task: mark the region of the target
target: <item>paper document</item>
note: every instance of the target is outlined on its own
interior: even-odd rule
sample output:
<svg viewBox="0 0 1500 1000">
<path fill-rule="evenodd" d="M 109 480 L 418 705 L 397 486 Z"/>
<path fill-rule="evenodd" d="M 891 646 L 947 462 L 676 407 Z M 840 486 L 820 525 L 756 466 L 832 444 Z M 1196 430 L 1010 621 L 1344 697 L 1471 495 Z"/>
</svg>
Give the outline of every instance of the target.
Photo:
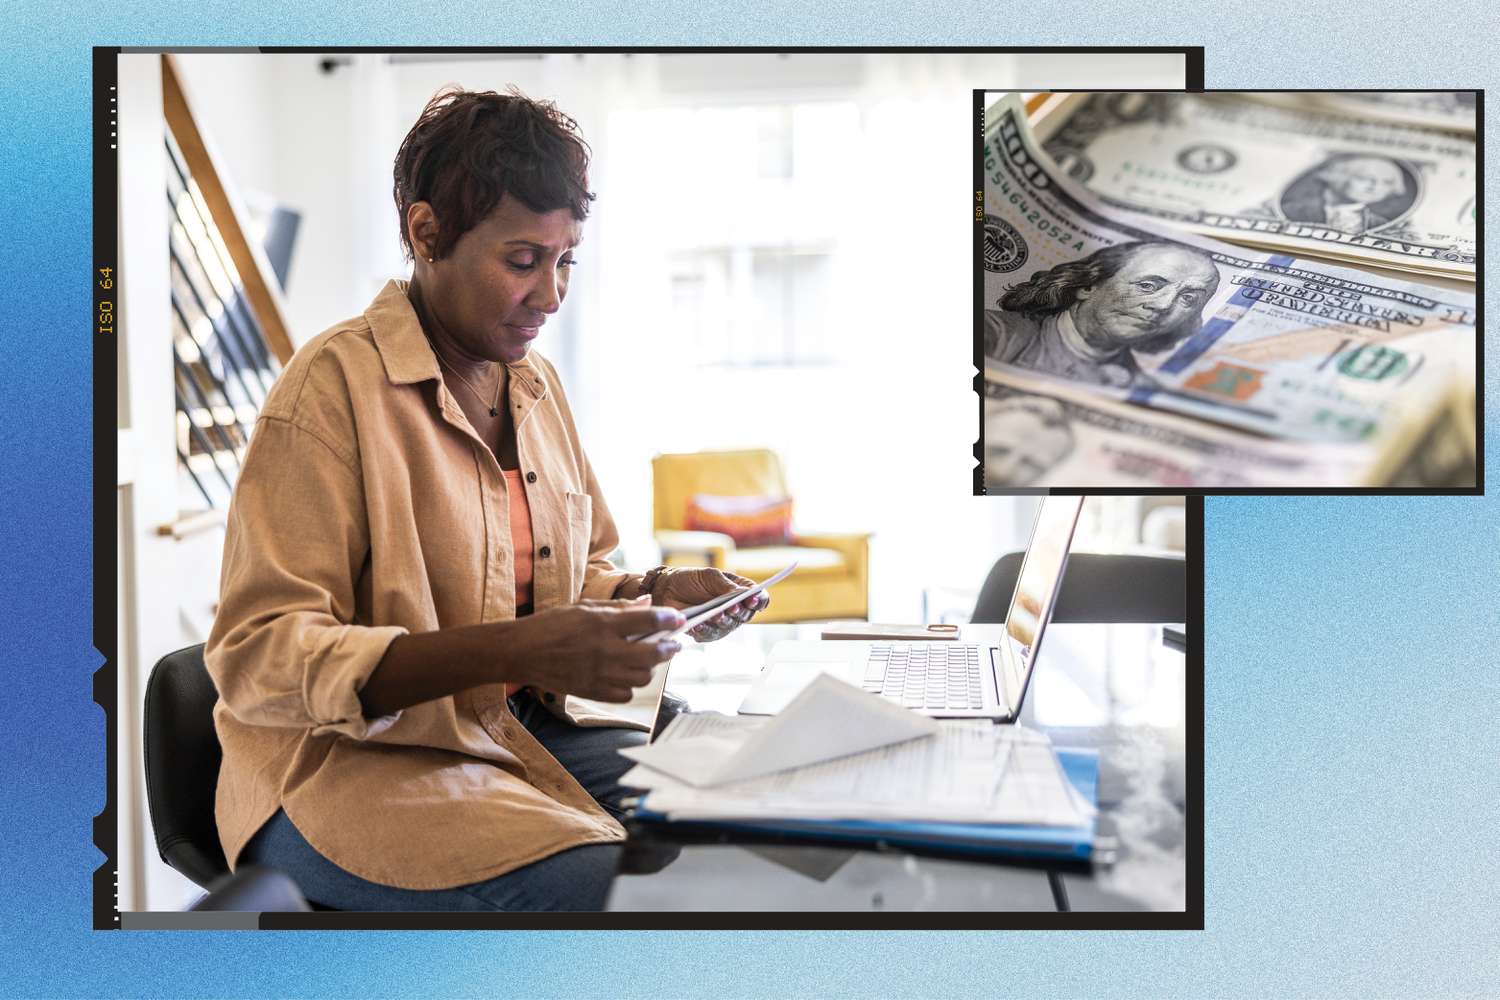
<svg viewBox="0 0 1500 1000">
<path fill-rule="evenodd" d="M 620 751 L 627 757 L 695 787 L 716 785 L 802 767 L 937 733 L 937 721 L 912 712 L 829 675 L 820 675 L 777 715 L 761 726 L 707 731 L 694 721 L 702 716 L 678 716 L 654 743 Z"/>
<path fill-rule="evenodd" d="M 938 730 L 931 738 L 910 740 L 800 768 L 709 787 L 696 787 L 641 763 L 625 774 L 620 783 L 648 790 L 643 807 L 673 819 L 766 820 L 879 820 L 1029 824 L 1077 826 L 1085 824 L 1091 811 L 1072 792 L 1046 736 L 1020 726 L 996 726 L 984 720 L 949 720 L 936 723 Z M 731 742 L 765 730 L 775 720 L 704 713 L 681 716 L 658 738 L 657 744 L 714 736 Z"/>
</svg>

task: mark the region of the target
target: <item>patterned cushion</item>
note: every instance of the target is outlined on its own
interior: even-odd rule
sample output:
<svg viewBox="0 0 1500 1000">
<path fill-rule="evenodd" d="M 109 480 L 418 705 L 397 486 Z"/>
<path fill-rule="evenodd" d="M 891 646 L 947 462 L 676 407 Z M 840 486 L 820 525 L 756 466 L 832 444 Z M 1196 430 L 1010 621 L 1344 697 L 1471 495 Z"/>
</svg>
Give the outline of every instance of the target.
<svg viewBox="0 0 1500 1000">
<path fill-rule="evenodd" d="M 719 496 L 707 494 L 697 494 L 689 497 L 685 520 L 685 529 L 720 532 L 731 537 L 737 546 L 782 545 L 791 541 L 792 500 L 787 497 L 753 496 Z"/>
</svg>

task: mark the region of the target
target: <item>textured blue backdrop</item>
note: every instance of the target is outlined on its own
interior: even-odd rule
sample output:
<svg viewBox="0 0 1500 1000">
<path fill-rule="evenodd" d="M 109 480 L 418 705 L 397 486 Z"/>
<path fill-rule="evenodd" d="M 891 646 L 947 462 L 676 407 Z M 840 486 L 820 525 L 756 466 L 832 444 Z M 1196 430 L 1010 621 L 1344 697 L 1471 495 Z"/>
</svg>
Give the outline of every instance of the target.
<svg viewBox="0 0 1500 1000">
<path fill-rule="evenodd" d="M 90 698 L 90 609 L 89 48 L 92 44 L 1206 44 L 1209 87 L 1485 86 L 1495 80 L 1493 6 L 1484 0 L 1455 0 L 1353 12 L 1344 0 L 1307 0 L 1295 9 L 1167 0 L 1152 5 L 1061 0 L 1033 9 L 993 2 L 730 3 L 719 0 L 668 3 L 654 13 L 611 2 L 569 7 L 343 2 L 310 13 L 261 2 L 177 10 L 167 2 L 10 7 L 0 120 L 6 273 L 1 283 L 5 557 L 0 563 L 7 600 L 0 724 L 4 766 L 0 924 L 7 973 L 0 990 L 18 995 L 760 995 L 1331 996 L 1500 994 L 1500 808 L 1496 807 L 1500 689 L 1496 669 L 1500 499 L 1224 499 L 1207 504 L 1206 931 L 1189 933 L 777 933 L 193 934 L 90 932 L 90 818 L 102 803 L 103 728 Z M 1494 467 L 1500 432 L 1490 420 L 1488 464 Z"/>
</svg>

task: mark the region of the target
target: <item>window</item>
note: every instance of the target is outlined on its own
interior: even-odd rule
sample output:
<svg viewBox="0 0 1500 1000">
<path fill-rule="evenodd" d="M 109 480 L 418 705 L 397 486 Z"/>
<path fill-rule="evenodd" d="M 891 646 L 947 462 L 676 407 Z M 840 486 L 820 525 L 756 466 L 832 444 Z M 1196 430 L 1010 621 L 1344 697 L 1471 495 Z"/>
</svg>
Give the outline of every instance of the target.
<svg viewBox="0 0 1500 1000">
<path fill-rule="evenodd" d="M 832 364 L 839 352 L 841 329 L 829 305 L 835 298 L 836 262 L 853 207 L 840 194 L 838 178 L 857 139 L 861 117 L 854 103 L 823 101 L 744 107 L 700 107 L 618 112 L 611 117 L 611 179 L 620 188 L 651 193 L 620 206 L 615 223 L 656 243 L 666 280 L 667 319 L 673 342 L 689 353 L 689 363 L 702 367 L 812 366 Z M 695 205 L 694 210 L 661 212 L 661 205 Z M 653 220 L 641 206 L 652 206 L 659 214 Z"/>
</svg>

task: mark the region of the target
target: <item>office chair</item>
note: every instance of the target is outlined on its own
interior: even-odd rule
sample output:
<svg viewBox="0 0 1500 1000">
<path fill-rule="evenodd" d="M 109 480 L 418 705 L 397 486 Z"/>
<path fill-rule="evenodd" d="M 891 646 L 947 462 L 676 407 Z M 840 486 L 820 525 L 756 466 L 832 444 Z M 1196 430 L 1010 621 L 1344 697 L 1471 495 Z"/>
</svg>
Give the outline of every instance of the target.
<svg viewBox="0 0 1500 1000">
<path fill-rule="evenodd" d="M 1058 622 L 1119 623 L 1158 623 L 1186 621 L 1186 568 L 1184 559 L 1163 556 L 1075 553 L 1069 556 L 1052 620 Z M 991 569 L 981 589 L 971 620 L 974 624 L 1000 624 L 1004 623 L 1024 554 L 1017 552 L 1002 556 Z"/>
<path fill-rule="evenodd" d="M 290 878 L 277 870 L 249 865 L 231 874 L 223 852 L 215 820 L 215 792 L 222 755 L 212 717 L 217 694 L 204 662 L 202 643 L 167 654 L 153 668 L 146 687 L 144 724 L 145 768 L 148 804 L 159 854 L 164 862 L 208 892 L 191 907 L 195 910 L 286 910 L 329 909 L 316 903 L 310 906 Z"/>
<path fill-rule="evenodd" d="M 164 862 L 206 890 L 229 873 L 215 822 L 215 792 L 222 753 L 211 716 L 218 695 L 204 664 L 202 644 L 167 653 L 153 668 L 146 687 L 144 726 L 145 772 L 149 810 L 159 854 Z"/>
</svg>

